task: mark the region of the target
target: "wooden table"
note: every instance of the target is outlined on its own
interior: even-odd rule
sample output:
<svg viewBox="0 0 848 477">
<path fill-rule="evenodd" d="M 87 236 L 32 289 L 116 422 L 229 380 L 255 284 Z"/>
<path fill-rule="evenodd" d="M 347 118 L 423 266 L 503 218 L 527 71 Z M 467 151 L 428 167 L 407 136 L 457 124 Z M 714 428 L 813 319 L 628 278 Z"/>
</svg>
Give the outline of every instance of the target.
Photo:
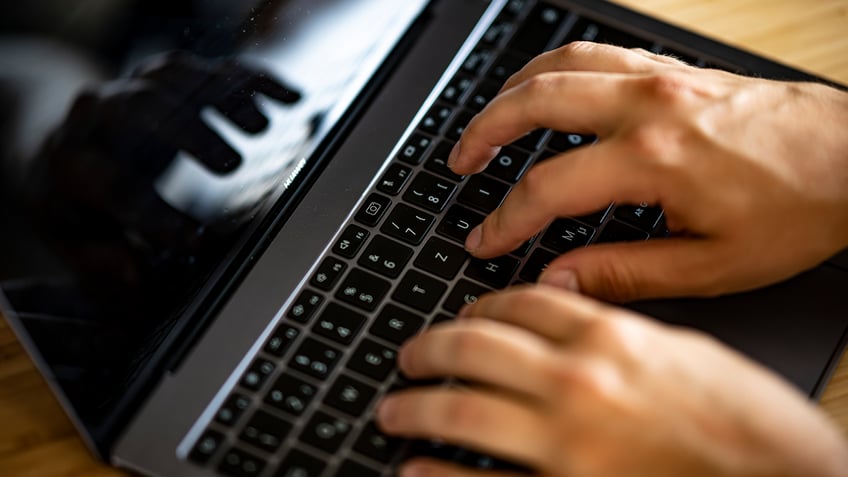
<svg viewBox="0 0 848 477">
<path fill-rule="evenodd" d="M 618 0 L 623 4 L 660 16 L 668 20 L 841 82 L 848 84 L 848 23 L 848 0 Z M 0 476 L 24 476 L 41 477 L 64 476 L 117 476 L 122 474 L 97 462 L 91 457 L 5 323 L 0 319 Z M 821 402 L 822 408 L 833 417 L 848 434 L 848 358 L 844 358 Z"/>
</svg>

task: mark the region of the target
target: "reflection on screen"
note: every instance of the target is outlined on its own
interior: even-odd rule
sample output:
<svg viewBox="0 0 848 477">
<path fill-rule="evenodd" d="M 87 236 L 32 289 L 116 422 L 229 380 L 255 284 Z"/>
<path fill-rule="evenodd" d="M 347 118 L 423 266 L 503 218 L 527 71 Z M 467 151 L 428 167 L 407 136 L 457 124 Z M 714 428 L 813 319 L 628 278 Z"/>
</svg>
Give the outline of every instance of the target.
<svg viewBox="0 0 848 477">
<path fill-rule="evenodd" d="M 272 0 L 258 3 L 218 0 L 159 0 L 73 3 L 52 0 L 26 8 L 0 7 L 0 104 L 13 113 L 0 122 L 2 181 L 0 185 L 0 279 L 5 297 L 82 421 L 95 432 L 213 272 L 224 266 L 260 220 L 309 164 L 309 159 L 393 43 L 384 33 L 409 6 L 392 0 Z"/>
</svg>

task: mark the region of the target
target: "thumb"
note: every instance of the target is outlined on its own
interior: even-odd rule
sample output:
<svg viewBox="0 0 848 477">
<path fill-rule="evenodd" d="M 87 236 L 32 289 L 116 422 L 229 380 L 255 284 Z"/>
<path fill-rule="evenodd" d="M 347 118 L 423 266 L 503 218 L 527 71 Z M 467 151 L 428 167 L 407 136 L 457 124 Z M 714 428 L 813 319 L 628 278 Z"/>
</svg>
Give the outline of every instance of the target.
<svg viewBox="0 0 848 477">
<path fill-rule="evenodd" d="M 664 297 L 697 296 L 713 296 L 722 292 L 722 273 L 727 263 L 721 256 L 719 244 L 713 240 L 700 238 L 670 238 L 650 241 L 594 245 L 570 252 L 552 261 L 539 279 L 539 283 L 566 289 L 609 301 L 618 302 Z"/>
</svg>

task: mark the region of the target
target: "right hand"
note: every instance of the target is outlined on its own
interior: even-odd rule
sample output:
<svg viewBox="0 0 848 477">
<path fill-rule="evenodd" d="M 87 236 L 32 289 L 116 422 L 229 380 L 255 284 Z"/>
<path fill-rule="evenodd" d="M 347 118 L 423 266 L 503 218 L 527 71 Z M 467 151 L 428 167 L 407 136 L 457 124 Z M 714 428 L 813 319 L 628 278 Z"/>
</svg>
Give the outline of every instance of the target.
<svg viewBox="0 0 848 477">
<path fill-rule="evenodd" d="M 664 208 L 672 238 L 638 243 L 596 245 L 570 252 L 551 263 L 539 281 L 615 301 L 666 296 L 700 295 L 707 296 L 752 289 L 786 279 L 829 258 L 848 245 L 848 94 L 819 84 L 770 81 L 692 67 L 673 59 L 643 51 L 579 42 L 539 56 L 509 80 L 500 94 L 468 125 L 449 162 L 457 174 L 480 173 L 501 147 L 538 128 L 599 135 L 600 144 L 566 153 L 532 168 L 499 209 L 469 236 L 466 246 L 473 255 L 485 258 L 507 253 L 541 230 L 555 217 L 587 215 L 612 203 L 649 203 Z"/>
</svg>

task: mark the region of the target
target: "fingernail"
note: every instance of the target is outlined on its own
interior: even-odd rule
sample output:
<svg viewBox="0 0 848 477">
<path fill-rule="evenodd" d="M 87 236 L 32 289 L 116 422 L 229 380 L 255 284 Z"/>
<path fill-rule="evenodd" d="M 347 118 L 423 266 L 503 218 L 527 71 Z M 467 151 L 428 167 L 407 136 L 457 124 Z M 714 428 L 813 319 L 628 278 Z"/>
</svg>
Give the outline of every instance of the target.
<svg viewBox="0 0 848 477">
<path fill-rule="evenodd" d="M 470 316 L 470 310 L 471 306 L 469 305 L 464 305 L 457 314 L 455 318 L 455 319 L 459 320 L 467 318 Z"/>
<path fill-rule="evenodd" d="M 452 169 L 456 163 L 458 159 L 460 152 L 460 142 L 457 142 L 454 146 L 451 151 L 447 162 L 447 166 Z"/>
<path fill-rule="evenodd" d="M 478 226 L 474 228 L 468 236 L 466 240 L 465 245 L 466 250 L 473 253 L 481 246 L 482 242 L 482 226 Z"/>
<path fill-rule="evenodd" d="M 378 404 L 376 416 L 379 423 L 384 426 L 389 423 L 393 416 L 395 411 L 395 405 L 393 397 L 386 397 Z"/>
<path fill-rule="evenodd" d="M 543 273 L 538 280 L 539 283 L 560 288 L 574 292 L 579 292 L 579 283 L 576 273 L 572 270 L 554 270 Z"/>
</svg>

